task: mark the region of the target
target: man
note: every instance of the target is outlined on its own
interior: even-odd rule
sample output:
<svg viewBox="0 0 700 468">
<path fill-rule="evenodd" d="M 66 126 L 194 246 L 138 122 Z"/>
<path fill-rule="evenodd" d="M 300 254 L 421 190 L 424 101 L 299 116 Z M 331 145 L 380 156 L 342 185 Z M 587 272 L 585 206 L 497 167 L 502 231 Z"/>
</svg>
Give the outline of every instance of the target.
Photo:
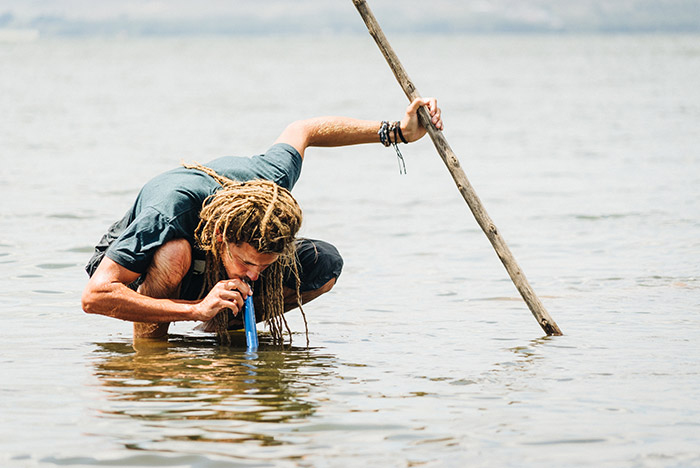
<svg viewBox="0 0 700 468">
<path fill-rule="evenodd" d="M 284 323 L 283 313 L 315 298 L 333 288 L 342 268 L 342 260 L 335 247 L 323 242 L 295 238 L 301 222 L 301 210 L 289 192 L 299 177 L 305 149 L 312 146 L 325 147 L 381 142 L 386 146 L 392 143 L 417 141 L 427 133 L 416 118 L 419 106 L 427 106 L 433 125 L 442 130 L 441 114 L 434 98 L 422 98 L 410 103 L 402 120 L 391 124 L 340 117 L 323 117 L 298 121 L 289 125 L 265 154 L 250 158 L 228 157 L 217 159 L 203 166 L 188 166 L 172 170 L 153 179 L 143 187 L 135 203 L 122 220 L 114 224 L 102 239 L 86 269 L 91 276 L 82 296 L 83 310 L 134 322 L 134 338 L 157 338 L 166 336 L 170 321 L 200 321 L 213 325 L 218 331 L 241 326 L 240 312 L 247 297 L 255 293 L 257 320 L 267 320 L 275 341 L 281 341 Z"/>
</svg>

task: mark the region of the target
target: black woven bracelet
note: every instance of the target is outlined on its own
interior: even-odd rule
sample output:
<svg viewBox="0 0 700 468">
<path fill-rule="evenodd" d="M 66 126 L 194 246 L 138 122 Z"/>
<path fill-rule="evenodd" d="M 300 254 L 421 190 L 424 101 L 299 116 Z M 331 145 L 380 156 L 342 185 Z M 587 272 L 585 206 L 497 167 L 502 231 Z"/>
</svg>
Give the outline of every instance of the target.
<svg viewBox="0 0 700 468">
<path fill-rule="evenodd" d="M 396 127 L 398 132 L 398 135 L 400 139 L 404 144 L 408 144 L 408 142 L 405 138 L 401 130 L 400 126 L 400 122 L 397 121 L 396 123 Z"/>
</svg>

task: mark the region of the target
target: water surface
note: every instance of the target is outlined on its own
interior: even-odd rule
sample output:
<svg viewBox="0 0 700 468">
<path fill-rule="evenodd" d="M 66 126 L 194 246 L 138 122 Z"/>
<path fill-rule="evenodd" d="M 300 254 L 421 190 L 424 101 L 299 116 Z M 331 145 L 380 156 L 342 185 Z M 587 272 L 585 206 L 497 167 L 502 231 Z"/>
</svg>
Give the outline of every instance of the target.
<svg viewBox="0 0 700 468">
<path fill-rule="evenodd" d="M 372 119 L 399 119 L 406 102 L 370 38 L 323 38 L 52 40 L 0 45 L 0 155 L 3 169 L 0 173 L 0 309 L 3 315 L 0 458 L 4 466 L 700 466 L 699 261 L 700 255 L 700 87 L 700 39 L 696 36 L 507 37 L 397 37 L 394 46 L 421 92 L 441 99 L 448 139 L 493 219 L 565 337 L 546 338 L 527 310 L 428 141 L 402 147 L 409 174 L 400 177 L 394 151 L 379 146 L 309 150 L 295 193 L 305 212 L 304 234 L 334 242 L 345 256 L 346 268 L 335 290 L 307 307 L 311 346 L 306 349 L 301 317 L 291 314 L 294 346 L 281 350 L 263 342 L 259 353 L 247 356 L 241 347 L 223 348 L 185 323 L 174 324 L 170 341 L 157 346 L 133 346 L 129 323 L 82 314 L 78 300 L 86 279 L 82 267 L 108 224 L 122 216 L 145 180 L 184 161 L 203 161 L 227 154 L 244 155 L 264 151 L 289 121 L 314 115 L 339 114 Z"/>
</svg>

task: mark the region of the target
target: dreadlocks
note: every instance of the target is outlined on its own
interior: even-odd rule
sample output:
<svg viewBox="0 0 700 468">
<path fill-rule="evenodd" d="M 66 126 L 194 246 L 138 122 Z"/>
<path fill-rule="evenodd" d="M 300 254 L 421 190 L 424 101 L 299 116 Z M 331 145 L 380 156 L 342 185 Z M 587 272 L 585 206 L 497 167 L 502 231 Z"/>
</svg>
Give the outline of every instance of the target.
<svg viewBox="0 0 700 468">
<path fill-rule="evenodd" d="M 226 243 L 240 244 L 247 243 L 263 254 L 279 254 L 279 259 L 262 272 L 261 291 L 263 318 L 267 323 L 275 343 L 283 343 L 284 328 L 291 335 L 291 331 L 284 317 L 283 279 L 285 270 L 291 271 L 296 285 L 296 301 L 304 319 L 308 342 L 308 329 L 305 315 L 301 306 L 300 283 L 295 256 L 294 240 L 302 221 L 301 209 L 289 191 L 270 181 L 258 180 L 239 182 L 224 177 L 207 167 L 198 164 L 192 165 L 183 164 L 185 168 L 201 170 L 213 178 L 223 187 L 206 200 L 200 214 L 200 221 L 195 234 L 198 247 L 207 253 L 207 266 L 204 285 L 199 297 L 204 297 L 220 279 L 224 271 L 222 257 Z M 220 340 L 229 344 L 230 338 L 227 331 L 228 319 L 228 308 L 215 315 L 214 322 Z"/>
</svg>

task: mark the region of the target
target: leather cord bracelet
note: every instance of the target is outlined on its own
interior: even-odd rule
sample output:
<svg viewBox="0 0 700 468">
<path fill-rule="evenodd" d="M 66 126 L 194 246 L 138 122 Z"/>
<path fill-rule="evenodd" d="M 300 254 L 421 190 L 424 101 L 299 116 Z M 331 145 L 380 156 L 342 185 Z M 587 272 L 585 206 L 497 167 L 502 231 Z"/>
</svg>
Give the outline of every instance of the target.
<svg viewBox="0 0 700 468">
<path fill-rule="evenodd" d="M 406 174 L 406 168 L 405 161 L 397 144 L 399 139 L 404 143 L 408 143 L 401 131 L 399 121 L 395 121 L 390 124 L 388 121 L 382 121 L 378 133 L 381 143 L 386 147 L 393 145 L 397 155 L 400 174 Z M 393 132 L 393 142 L 391 137 Z"/>
</svg>

